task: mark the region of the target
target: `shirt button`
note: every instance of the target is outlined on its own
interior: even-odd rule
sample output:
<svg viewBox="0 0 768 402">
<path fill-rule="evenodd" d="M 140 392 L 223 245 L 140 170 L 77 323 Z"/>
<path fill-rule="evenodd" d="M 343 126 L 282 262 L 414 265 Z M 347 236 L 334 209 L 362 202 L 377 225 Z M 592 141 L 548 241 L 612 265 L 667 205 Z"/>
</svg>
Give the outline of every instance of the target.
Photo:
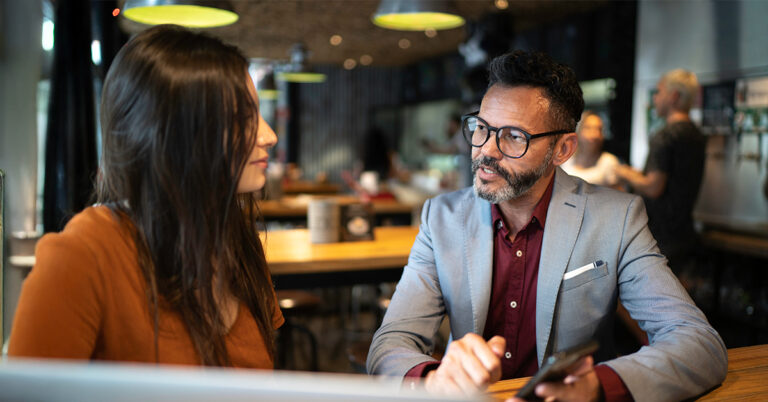
<svg viewBox="0 0 768 402">
<path fill-rule="evenodd" d="M 513 309 L 517 307 L 517 303 L 516 301 L 512 301 L 510 304 L 511 308 L 513 308 Z"/>
<path fill-rule="evenodd" d="M 516 252 L 516 256 L 519 257 L 521 257 L 523 253 L 522 252 L 521 250 L 517 250 Z"/>
<path fill-rule="evenodd" d="M 506 359 L 511 359 L 511 355 L 512 356 L 510 352 L 506 352 L 504 356 L 505 356 Z"/>
</svg>

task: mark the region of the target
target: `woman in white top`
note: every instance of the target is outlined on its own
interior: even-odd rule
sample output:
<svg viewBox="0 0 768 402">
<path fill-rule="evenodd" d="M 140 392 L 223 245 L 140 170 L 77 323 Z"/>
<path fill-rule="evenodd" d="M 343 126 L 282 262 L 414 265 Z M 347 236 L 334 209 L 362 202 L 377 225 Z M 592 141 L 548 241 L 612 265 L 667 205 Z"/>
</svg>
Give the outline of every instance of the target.
<svg viewBox="0 0 768 402">
<path fill-rule="evenodd" d="M 592 184 L 604 186 L 615 187 L 619 184 L 619 179 L 615 173 L 615 169 L 620 163 L 617 157 L 610 153 L 602 151 L 604 138 L 602 133 L 603 123 L 600 117 L 592 111 L 587 110 L 583 112 L 580 122 L 577 127 L 578 147 L 576 153 L 561 166 L 568 174 L 579 177 Z"/>
</svg>

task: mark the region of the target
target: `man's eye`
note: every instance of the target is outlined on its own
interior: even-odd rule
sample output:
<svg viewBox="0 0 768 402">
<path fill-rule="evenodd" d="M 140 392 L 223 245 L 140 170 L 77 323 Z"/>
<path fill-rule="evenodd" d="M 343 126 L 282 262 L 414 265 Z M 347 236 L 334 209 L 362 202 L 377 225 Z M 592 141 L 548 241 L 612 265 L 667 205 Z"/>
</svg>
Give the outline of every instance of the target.
<svg viewBox="0 0 768 402">
<path fill-rule="evenodd" d="M 500 135 L 502 140 L 514 142 L 519 143 L 526 143 L 526 137 L 521 132 L 513 130 L 508 130 L 504 129 L 506 130 L 502 130 Z"/>
</svg>

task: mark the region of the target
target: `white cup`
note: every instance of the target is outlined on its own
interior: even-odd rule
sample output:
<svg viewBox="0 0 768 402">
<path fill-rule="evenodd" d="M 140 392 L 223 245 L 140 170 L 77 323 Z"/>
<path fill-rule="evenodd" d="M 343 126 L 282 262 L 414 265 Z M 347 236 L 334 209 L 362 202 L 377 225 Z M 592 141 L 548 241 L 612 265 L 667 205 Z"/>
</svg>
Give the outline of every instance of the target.
<svg viewBox="0 0 768 402">
<path fill-rule="evenodd" d="M 330 243 L 339 241 L 340 207 L 336 200 L 325 198 L 311 199 L 308 205 L 308 226 L 311 243 Z"/>
<path fill-rule="evenodd" d="M 362 188 L 372 195 L 377 195 L 379 191 L 379 177 L 378 172 L 372 171 L 363 171 L 360 176 L 360 184 Z"/>
</svg>

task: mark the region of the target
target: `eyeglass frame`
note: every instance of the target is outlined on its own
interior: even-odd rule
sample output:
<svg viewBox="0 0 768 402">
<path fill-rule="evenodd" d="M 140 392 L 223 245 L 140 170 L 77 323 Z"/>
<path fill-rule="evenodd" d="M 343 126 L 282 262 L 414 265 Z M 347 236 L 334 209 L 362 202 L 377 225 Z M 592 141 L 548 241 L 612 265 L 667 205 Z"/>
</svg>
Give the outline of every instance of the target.
<svg viewBox="0 0 768 402">
<path fill-rule="evenodd" d="M 492 126 L 486 121 L 478 116 L 479 112 L 478 111 L 461 116 L 461 124 L 462 134 L 465 140 L 470 146 L 479 148 L 485 145 L 493 132 L 495 132 L 495 135 L 497 148 L 501 154 L 508 158 L 517 159 L 522 158 L 527 152 L 529 148 L 531 140 L 534 139 L 547 136 L 571 133 L 574 131 L 566 129 L 562 130 L 557 130 L 534 134 L 531 134 L 521 128 L 513 126 L 508 126 L 496 127 Z M 503 129 L 513 129 L 523 134 L 526 138 L 526 146 L 524 151 L 518 156 L 511 156 L 505 153 L 501 150 L 499 132 Z M 466 120 L 473 117 L 477 119 L 486 126 L 488 130 L 486 138 L 480 145 L 474 145 L 464 130 Z"/>
</svg>

